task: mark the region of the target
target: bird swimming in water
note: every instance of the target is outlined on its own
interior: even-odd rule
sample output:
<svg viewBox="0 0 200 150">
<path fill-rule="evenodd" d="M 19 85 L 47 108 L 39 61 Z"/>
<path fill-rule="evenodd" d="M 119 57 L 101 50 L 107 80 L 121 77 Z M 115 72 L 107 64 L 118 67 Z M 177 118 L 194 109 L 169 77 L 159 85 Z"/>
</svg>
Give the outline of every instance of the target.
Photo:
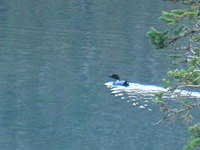
<svg viewBox="0 0 200 150">
<path fill-rule="evenodd" d="M 128 81 L 122 80 L 120 79 L 119 75 L 115 74 L 113 74 L 109 76 L 111 78 L 116 80 L 113 82 L 113 85 L 117 85 L 121 86 L 128 87 L 129 85 Z"/>
</svg>

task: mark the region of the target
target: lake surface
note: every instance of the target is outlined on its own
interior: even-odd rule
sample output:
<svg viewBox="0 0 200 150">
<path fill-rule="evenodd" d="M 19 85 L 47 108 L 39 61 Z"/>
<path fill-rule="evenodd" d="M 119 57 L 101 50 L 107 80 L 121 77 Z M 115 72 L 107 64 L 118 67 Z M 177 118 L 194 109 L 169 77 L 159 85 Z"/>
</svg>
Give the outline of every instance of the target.
<svg viewBox="0 0 200 150">
<path fill-rule="evenodd" d="M 165 77 L 165 74 L 171 66 L 167 51 L 158 51 L 151 45 L 146 35 L 149 27 L 159 25 L 157 18 L 161 10 L 173 8 L 175 5 L 159 0 L 71 0 L 30 0 L 12 1 L 0 0 L 0 149 L 3 150 L 170 150 L 181 149 L 186 137 L 185 127 L 180 124 L 172 124 L 168 122 L 164 122 L 157 126 L 151 124 L 157 121 L 163 116 L 159 112 L 158 106 L 154 106 L 153 110 L 149 112 L 137 109 L 119 98 L 112 95 L 108 89 L 104 86 L 104 82 L 109 80 L 107 76 L 113 73 L 118 73 L 127 80 L 134 82 L 158 85 L 161 85 L 161 78 Z"/>
</svg>

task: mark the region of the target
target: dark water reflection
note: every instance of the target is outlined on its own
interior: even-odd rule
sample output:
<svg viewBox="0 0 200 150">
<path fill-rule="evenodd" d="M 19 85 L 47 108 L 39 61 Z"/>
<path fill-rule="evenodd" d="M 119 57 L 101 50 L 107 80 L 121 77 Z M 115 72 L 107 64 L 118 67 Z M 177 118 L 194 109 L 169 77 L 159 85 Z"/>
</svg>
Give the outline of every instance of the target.
<svg viewBox="0 0 200 150">
<path fill-rule="evenodd" d="M 153 25 L 161 10 L 171 8 L 170 4 L 157 0 L 156 1 L 136 0 L 117 1 L 109 0 L 94 1 L 88 0 L 56 0 L 58 1 L 49 0 L 45 2 L 40 0 L 34 1 L 7 1 L 1 0 L 0 5 L 0 121 L 0 149 L 5 150 L 67 150 L 150 150 L 159 150 L 178 149 L 185 142 L 185 128 L 178 124 L 172 124 L 164 123 L 159 126 L 152 126 L 151 123 L 156 121 L 162 116 L 158 113 L 158 109 L 155 105 L 155 111 L 148 112 L 135 109 L 133 107 L 111 95 L 103 85 L 107 79 L 107 75 L 114 72 L 118 72 L 128 80 L 139 83 L 160 84 L 160 78 L 164 77 L 166 71 L 170 67 L 166 52 L 156 51 L 149 43 L 145 35 L 149 27 Z"/>
</svg>

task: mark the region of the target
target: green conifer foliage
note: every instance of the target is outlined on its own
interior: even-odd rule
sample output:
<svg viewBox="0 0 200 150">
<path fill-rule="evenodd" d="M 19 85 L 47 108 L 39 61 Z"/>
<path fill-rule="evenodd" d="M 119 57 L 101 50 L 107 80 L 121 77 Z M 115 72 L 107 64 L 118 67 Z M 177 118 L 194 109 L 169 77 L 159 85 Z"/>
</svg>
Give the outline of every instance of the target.
<svg viewBox="0 0 200 150">
<path fill-rule="evenodd" d="M 155 103 L 160 105 L 162 111 L 165 115 L 162 120 L 170 119 L 174 120 L 178 117 L 182 119 L 185 123 L 189 123 L 193 120 L 192 111 L 195 107 L 199 109 L 200 107 L 200 98 L 197 99 L 197 101 L 191 101 L 190 99 L 186 99 L 175 93 L 174 92 L 176 89 L 198 91 L 200 92 L 200 0 L 164 0 L 183 4 L 183 9 L 176 9 L 169 11 L 162 11 L 159 20 L 166 24 L 164 31 L 151 27 L 147 33 L 148 36 L 157 49 L 165 49 L 170 51 L 173 53 L 169 56 L 172 58 L 172 63 L 177 66 L 176 69 L 168 71 L 166 79 L 163 79 L 164 87 L 169 91 L 156 94 L 154 100 Z M 200 150 L 200 124 L 196 123 L 188 129 L 191 135 L 188 140 L 188 143 L 184 146 L 184 150 Z M 177 101 L 175 107 L 166 103 L 163 97 L 166 93 L 172 95 L 176 94 Z M 162 122 L 160 120 L 158 123 Z"/>
</svg>

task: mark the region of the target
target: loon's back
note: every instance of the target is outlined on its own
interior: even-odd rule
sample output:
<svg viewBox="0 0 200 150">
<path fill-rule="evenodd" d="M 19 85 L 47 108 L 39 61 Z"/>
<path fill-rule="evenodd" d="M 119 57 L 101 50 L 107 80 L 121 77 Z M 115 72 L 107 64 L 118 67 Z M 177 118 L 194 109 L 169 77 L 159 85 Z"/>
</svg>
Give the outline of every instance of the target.
<svg viewBox="0 0 200 150">
<path fill-rule="evenodd" d="M 113 81 L 112 84 L 115 86 L 121 86 L 128 87 L 129 85 L 130 84 L 126 81 L 122 80 L 115 80 L 117 81 Z"/>
</svg>

